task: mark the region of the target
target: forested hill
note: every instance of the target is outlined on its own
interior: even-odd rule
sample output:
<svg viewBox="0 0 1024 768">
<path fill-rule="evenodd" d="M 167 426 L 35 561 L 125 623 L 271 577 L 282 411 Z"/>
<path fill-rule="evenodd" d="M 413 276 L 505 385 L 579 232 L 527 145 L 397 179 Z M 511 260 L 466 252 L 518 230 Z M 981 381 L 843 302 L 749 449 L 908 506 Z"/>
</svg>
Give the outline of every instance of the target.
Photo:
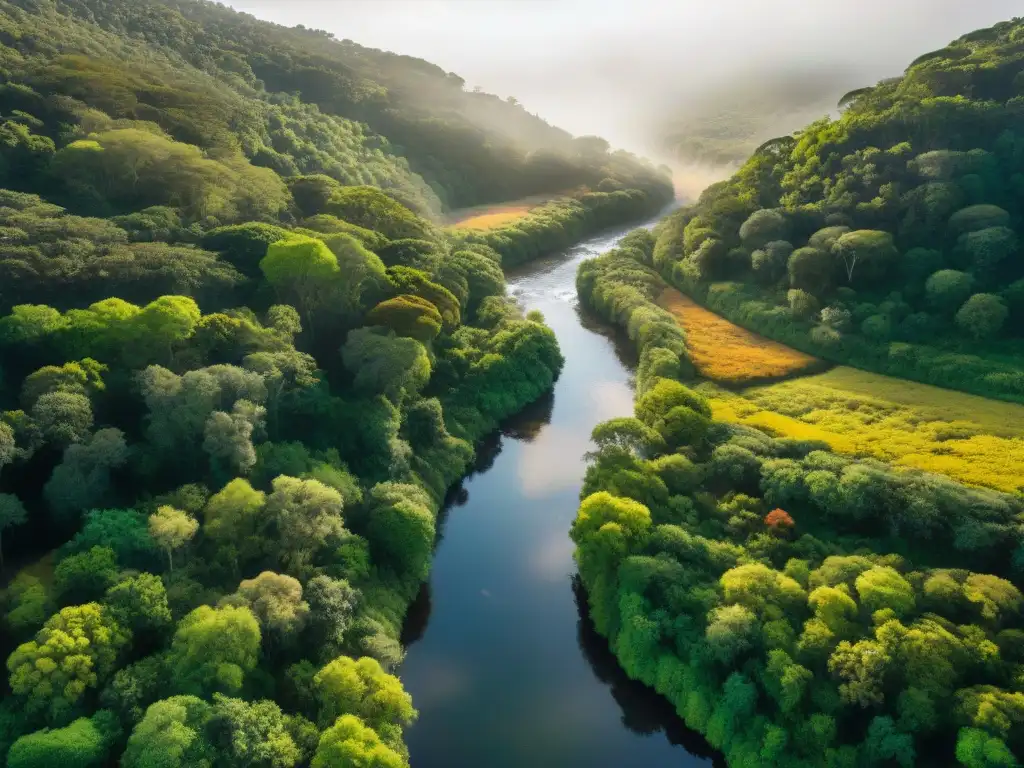
<svg viewBox="0 0 1024 768">
<path fill-rule="evenodd" d="M 422 213 L 602 184 L 604 189 L 663 188 L 666 180 L 650 166 L 623 152 L 607 153 L 607 144 L 594 136 L 575 139 L 509 100 L 465 90 L 462 79 L 424 61 L 338 41 L 326 32 L 273 25 L 213 3 L 194 0 L 18 0 L 0 3 L 3 89 L 0 108 L 5 118 L 60 145 L 69 132 L 95 121 L 94 108 L 113 118 L 152 121 L 177 140 L 221 156 L 238 151 L 257 166 L 269 167 L 284 176 L 323 172 L 346 184 L 370 183 L 389 189 L 397 198 Z"/>
<path fill-rule="evenodd" d="M 944 48 L 916 58 L 901 77 L 849 93 L 840 99 L 841 117 L 814 122 L 799 133 L 765 142 L 732 178 L 708 188 L 697 203 L 672 216 L 661 228 L 655 264 L 686 291 L 735 321 L 828 359 L 1007 399 L 1024 400 L 1024 248 L 1024 22 L 1018 19 L 968 34 Z"/>
<path fill-rule="evenodd" d="M 553 331 L 507 296 L 502 265 L 557 248 L 593 229 L 655 212 L 672 196 L 671 185 L 657 170 L 593 137 L 571 138 L 508 102 L 464 92 L 460 81 L 421 61 L 368 50 L 309 31 L 283 29 L 206 3 L 0 1 L 0 650 L 8 673 L 0 685 L 0 761 L 11 768 L 122 766 L 409 766 L 403 731 L 417 714 L 394 671 L 404 654 L 398 638 L 406 611 L 429 572 L 439 508 L 449 488 L 472 466 L 477 441 L 551 388 L 563 364 Z M 438 226 L 444 208 L 533 193 L 574 193 L 487 234 L 457 233 Z"/>
</svg>

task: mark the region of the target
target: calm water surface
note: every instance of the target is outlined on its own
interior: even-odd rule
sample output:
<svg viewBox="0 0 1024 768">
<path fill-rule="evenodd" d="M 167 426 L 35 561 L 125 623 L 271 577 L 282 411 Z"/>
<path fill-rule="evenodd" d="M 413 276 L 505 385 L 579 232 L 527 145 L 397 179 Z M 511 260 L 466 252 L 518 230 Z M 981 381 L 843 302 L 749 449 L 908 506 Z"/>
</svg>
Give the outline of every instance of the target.
<svg viewBox="0 0 1024 768">
<path fill-rule="evenodd" d="M 508 277 L 511 291 L 527 309 L 540 309 L 557 335 L 567 363 L 553 393 L 524 411 L 480 447 L 476 470 L 454 491 L 440 521 L 440 537 L 430 580 L 411 610 L 404 633 L 409 652 L 400 673 L 421 715 L 407 734 L 413 768 L 563 768 L 693 766 L 712 765 L 710 749 L 699 736 L 685 729 L 665 700 L 622 674 L 603 639 L 594 633 L 574 578 L 576 572 L 568 530 L 575 516 L 591 431 L 598 422 L 632 413 L 631 354 L 601 324 L 580 311 L 575 298 L 574 275 L 580 261 L 612 248 L 625 232 L 602 235 Z"/>
</svg>

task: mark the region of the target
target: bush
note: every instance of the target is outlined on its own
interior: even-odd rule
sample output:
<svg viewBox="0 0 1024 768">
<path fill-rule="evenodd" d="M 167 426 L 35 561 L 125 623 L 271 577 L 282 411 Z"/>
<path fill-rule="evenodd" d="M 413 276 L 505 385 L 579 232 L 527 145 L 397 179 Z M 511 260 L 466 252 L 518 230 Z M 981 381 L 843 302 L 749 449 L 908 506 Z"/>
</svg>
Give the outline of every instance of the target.
<svg viewBox="0 0 1024 768">
<path fill-rule="evenodd" d="M 966 301 L 957 313 L 955 318 L 957 326 L 976 339 L 981 340 L 993 337 L 1001 330 L 1009 314 L 1006 304 L 1000 297 L 992 294 L 975 294 Z"/>
<path fill-rule="evenodd" d="M 798 289 L 792 289 L 788 291 L 787 296 L 790 310 L 795 318 L 807 320 L 813 318 L 820 310 L 820 304 L 816 298 L 806 291 Z"/>
<path fill-rule="evenodd" d="M 957 310 L 970 295 L 973 279 L 968 273 L 952 270 L 940 270 L 929 277 L 926 282 L 925 289 L 930 304 L 938 310 L 951 314 Z"/>
</svg>

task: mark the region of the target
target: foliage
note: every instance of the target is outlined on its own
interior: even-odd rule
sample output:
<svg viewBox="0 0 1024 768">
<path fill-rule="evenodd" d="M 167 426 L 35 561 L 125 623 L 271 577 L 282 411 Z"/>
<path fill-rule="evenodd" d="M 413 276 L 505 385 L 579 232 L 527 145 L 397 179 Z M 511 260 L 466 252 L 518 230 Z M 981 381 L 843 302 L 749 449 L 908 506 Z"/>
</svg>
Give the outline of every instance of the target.
<svg viewBox="0 0 1024 768">
<path fill-rule="evenodd" d="M 297 766 L 350 760 L 405 765 L 401 730 L 416 714 L 392 671 L 402 659 L 401 620 L 429 571 L 439 507 L 449 488 L 472 466 L 477 440 L 551 387 L 563 364 L 556 339 L 539 316 L 522 317 L 506 291 L 502 253 L 527 257 L 570 245 L 585 233 L 657 211 L 672 195 L 664 172 L 593 137 L 576 140 L 510 101 L 464 89 L 462 80 L 420 60 L 368 49 L 310 30 L 272 25 L 216 4 L 160 0 L 44 0 L 4 4 L 0 137 L 0 344 L 4 362 L 0 419 L 0 551 L 50 559 L 13 577 L 3 594 L 3 628 L 12 645 L 1 741 L 11 764 Z M 446 209 L 570 191 L 568 200 L 521 220 L 518 234 L 458 234 L 436 226 Z M 316 671 L 339 657 L 360 658 L 362 694 L 331 683 L 352 712 L 334 702 L 317 727 Z"/>
<path fill-rule="evenodd" d="M 1024 381 L 1019 372 L 1024 347 L 1019 323 L 1008 322 L 1007 297 L 998 295 L 1024 276 L 1019 246 L 1024 225 L 1019 206 L 1024 170 L 1024 141 L 1020 131 L 1019 48 L 1021 21 L 1016 19 L 974 32 L 912 62 L 901 76 L 849 93 L 837 118 L 818 119 L 794 135 L 766 142 L 727 180 L 707 188 L 697 202 L 672 214 L 658 229 L 659 272 L 696 301 L 748 329 L 830 361 L 1008 400 L 1024 401 Z M 819 308 L 850 312 L 853 322 L 844 327 L 815 320 Z M 785 275 L 777 254 L 789 252 Z M 787 288 L 805 292 L 787 299 Z"/>
</svg>

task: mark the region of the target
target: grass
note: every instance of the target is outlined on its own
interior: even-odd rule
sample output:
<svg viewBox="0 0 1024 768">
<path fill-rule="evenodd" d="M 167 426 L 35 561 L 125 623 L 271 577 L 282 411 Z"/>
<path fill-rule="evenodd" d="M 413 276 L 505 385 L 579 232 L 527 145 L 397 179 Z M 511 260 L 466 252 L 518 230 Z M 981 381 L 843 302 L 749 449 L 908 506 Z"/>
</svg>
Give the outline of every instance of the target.
<svg viewBox="0 0 1024 768">
<path fill-rule="evenodd" d="M 559 197 L 550 195 L 539 195 L 499 204 L 478 206 L 452 212 L 448 218 L 450 227 L 457 230 L 488 230 L 502 227 L 523 218 L 536 208 Z"/>
<path fill-rule="evenodd" d="M 877 458 L 894 464 L 946 475 L 960 482 L 1012 492 L 1024 487 L 1024 406 L 971 395 L 840 366 L 824 374 L 736 392 L 706 384 L 703 390 L 711 398 L 716 419 L 758 427 L 780 436 L 826 441 L 837 452 Z"/>
<path fill-rule="evenodd" d="M 533 206 L 506 206 L 497 210 L 472 216 L 458 221 L 452 225 L 454 229 L 463 229 L 486 230 L 501 227 L 526 216 Z"/>
<path fill-rule="evenodd" d="M 672 314 L 685 332 L 691 359 L 700 375 L 715 382 L 735 386 L 780 379 L 822 368 L 825 364 L 816 358 L 756 334 L 732 323 L 699 305 L 674 288 L 666 288 L 658 298 L 658 304 Z"/>
</svg>

